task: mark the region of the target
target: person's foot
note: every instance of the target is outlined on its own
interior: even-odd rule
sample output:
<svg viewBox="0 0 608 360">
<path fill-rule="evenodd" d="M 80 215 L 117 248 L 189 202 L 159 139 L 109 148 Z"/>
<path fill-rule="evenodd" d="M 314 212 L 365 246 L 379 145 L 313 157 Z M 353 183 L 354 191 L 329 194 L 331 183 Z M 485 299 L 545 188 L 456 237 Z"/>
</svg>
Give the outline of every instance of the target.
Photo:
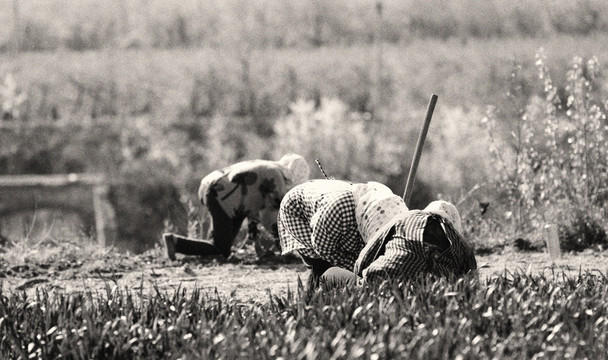
<svg viewBox="0 0 608 360">
<path fill-rule="evenodd" d="M 175 240 L 172 233 L 166 233 L 162 235 L 164 248 L 165 248 L 165 252 L 168 258 L 172 261 L 176 259 L 175 254 Z"/>
</svg>

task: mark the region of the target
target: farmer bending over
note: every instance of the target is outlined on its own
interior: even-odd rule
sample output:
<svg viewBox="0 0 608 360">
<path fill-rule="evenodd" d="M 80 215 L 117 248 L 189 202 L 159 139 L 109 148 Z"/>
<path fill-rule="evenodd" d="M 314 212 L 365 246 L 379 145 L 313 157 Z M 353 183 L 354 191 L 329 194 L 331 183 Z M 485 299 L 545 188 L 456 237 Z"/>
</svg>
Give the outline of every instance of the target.
<svg viewBox="0 0 608 360">
<path fill-rule="evenodd" d="M 278 217 L 278 228 L 283 255 L 296 250 L 309 268 L 308 286 L 310 290 L 318 285 L 319 280 L 338 282 L 376 281 L 388 278 L 407 280 L 425 274 L 450 277 L 463 275 L 476 268 L 476 261 L 471 248 L 461 235 L 460 215 L 452 204 L 442 201 L 435 201 L 423 210 L 408 210 L 401 197 L 394 195 L 388 187 L 378 183 L 355 184 L 334 180 L 312 180 L 290 190 L 282 201 Z"/>
<path fill-rule="evenodd" d="M 276 221 L 280 203 L 285 193 L 294 186 L 308 180 L 310 170 L 304 158 L 296 154 L 287 154 L 277 161 L 259 160 L 244 161 L 213 172 L 202 179 L 198 194 L 201 203 L 207 208 L 212 220 L 211 239 L 193 239 L 170 233 L 163 234 L 163 241 L 168 258 L 174 261 L 176 253 L 191 255 L 215 255 L 220 254 L 227 258 L 231 253 L 231 248 L 245 218 L 248 218 L 248 235 L 255 243 L 257 252 L 260 256 L 262 247 L 257 226 L 259 222 L 273 235 L 278 238 Z"/>
</svg>

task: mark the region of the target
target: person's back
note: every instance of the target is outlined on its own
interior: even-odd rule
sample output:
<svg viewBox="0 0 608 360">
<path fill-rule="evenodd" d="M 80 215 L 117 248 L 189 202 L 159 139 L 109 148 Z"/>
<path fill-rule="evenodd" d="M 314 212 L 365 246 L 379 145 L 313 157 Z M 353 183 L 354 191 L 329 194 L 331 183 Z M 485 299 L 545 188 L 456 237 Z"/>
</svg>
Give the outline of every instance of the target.
<svg viewBox="0 0 608 360">
<path fill-rule="evenodd" d="M 261 160 L 248 160 L 230 166 L 223 169 L 214 171 L 202 179 L 198 192 L 198 196 L 203 205 L 208 205 L 207 199 L 209 195 L 214 196 L 227 215 L 233 217 L 242 215 L 247 216 L 258 212 L 266 208 L 273 208 L 278 209 L 281 199 L 287 191 L 287 184 L 281 168 L 275 161 Z"/>
<path fill-rule="evenodd" d="M 354 203 L 351 183 L 338 180 L 312 180 L 293 188 L 287 193 L 281 204 L 278 220 L 282 252 L 284 254 L 296 251 L 305 258 L 324 260 L 335 266 L 351 269 L 358 254 L 364 244 L 357 230 L 354 208 Z"/>
<path fill-rule="evenodd" d="M 264 252 L 263 248 L 259 243 L 258 230 L 257 226 L 260 222 L 274 237 L 278 239 L 276 221 L 281 199 L 291 187 L 307 180 L 309 175 L 309 168 L 304 158 L 296 154 L 287 154 L 277 161 L 261 160 L 246 160 L 212 172 L 202 179 L 198 191 L 198 195 L 201 202 L 211 216 L 212 226 L 209 239 L 193 239 L 166 233 L 163 238 L 167 252 L 168 258 L 175 258 L 175 252 L 194 255 L 206 255 L 221 254 L 227 257 L 231 252 L 231 248 L 244 220 L 248 218 L 249 236 L 254 240 L 259 256 Z"/>
</svg>

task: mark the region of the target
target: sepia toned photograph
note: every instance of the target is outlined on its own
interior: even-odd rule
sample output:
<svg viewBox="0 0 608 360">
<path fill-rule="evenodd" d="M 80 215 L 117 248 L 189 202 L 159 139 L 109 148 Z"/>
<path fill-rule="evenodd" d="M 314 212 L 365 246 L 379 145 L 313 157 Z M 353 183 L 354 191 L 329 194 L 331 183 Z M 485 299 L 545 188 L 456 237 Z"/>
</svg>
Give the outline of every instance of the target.
<svg viewBox="0 0 608 360">
<path fill-rule="evenodd" d="M 459 359 L 607 359 L 608 347 L 608 0 L 0 0 L 0 359 Z"/>
</svg>

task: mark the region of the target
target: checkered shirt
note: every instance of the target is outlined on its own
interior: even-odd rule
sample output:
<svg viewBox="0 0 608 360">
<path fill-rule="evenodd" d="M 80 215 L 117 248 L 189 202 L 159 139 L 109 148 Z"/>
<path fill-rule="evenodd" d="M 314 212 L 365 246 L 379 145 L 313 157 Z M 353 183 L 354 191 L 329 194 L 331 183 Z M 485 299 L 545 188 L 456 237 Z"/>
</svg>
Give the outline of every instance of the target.
<svg viewBox="0 0 608 360">
<path fill-rule="evenodd" d="M 406 280 L 414 278 L 422 274 L 432 274 L 446 277 L 461 276 L 478 267 L 471 247 L 449 222 L 437 215 L 415 211 L 406 213 L 396 221 L 395 225 L 389 228 L 382 234 L 366 246 L 366 250 L 362 251 L 355 264 L 355 272 L 369 281 L 379 280 L 388 277 Z M 451 246 L 442 252 L 437 246 L 423 242 L 423 234 L 427 221 L 430 217 L 434 217 L 440 221 Z"/>
<path fill-rule="evenodd" d="M 359 234 L 355 217 L 355 206 L 351 183 L 337 180 L 311 180 L 292 189 L 286 194 L 281 203 L 277 222 L 281 246 L 283 255 L 297 250 L 303 256 L 327 261 L 333 265 L 352 271 L 355 261 L 364 245 L 362 238 Z"/>
</svg>

